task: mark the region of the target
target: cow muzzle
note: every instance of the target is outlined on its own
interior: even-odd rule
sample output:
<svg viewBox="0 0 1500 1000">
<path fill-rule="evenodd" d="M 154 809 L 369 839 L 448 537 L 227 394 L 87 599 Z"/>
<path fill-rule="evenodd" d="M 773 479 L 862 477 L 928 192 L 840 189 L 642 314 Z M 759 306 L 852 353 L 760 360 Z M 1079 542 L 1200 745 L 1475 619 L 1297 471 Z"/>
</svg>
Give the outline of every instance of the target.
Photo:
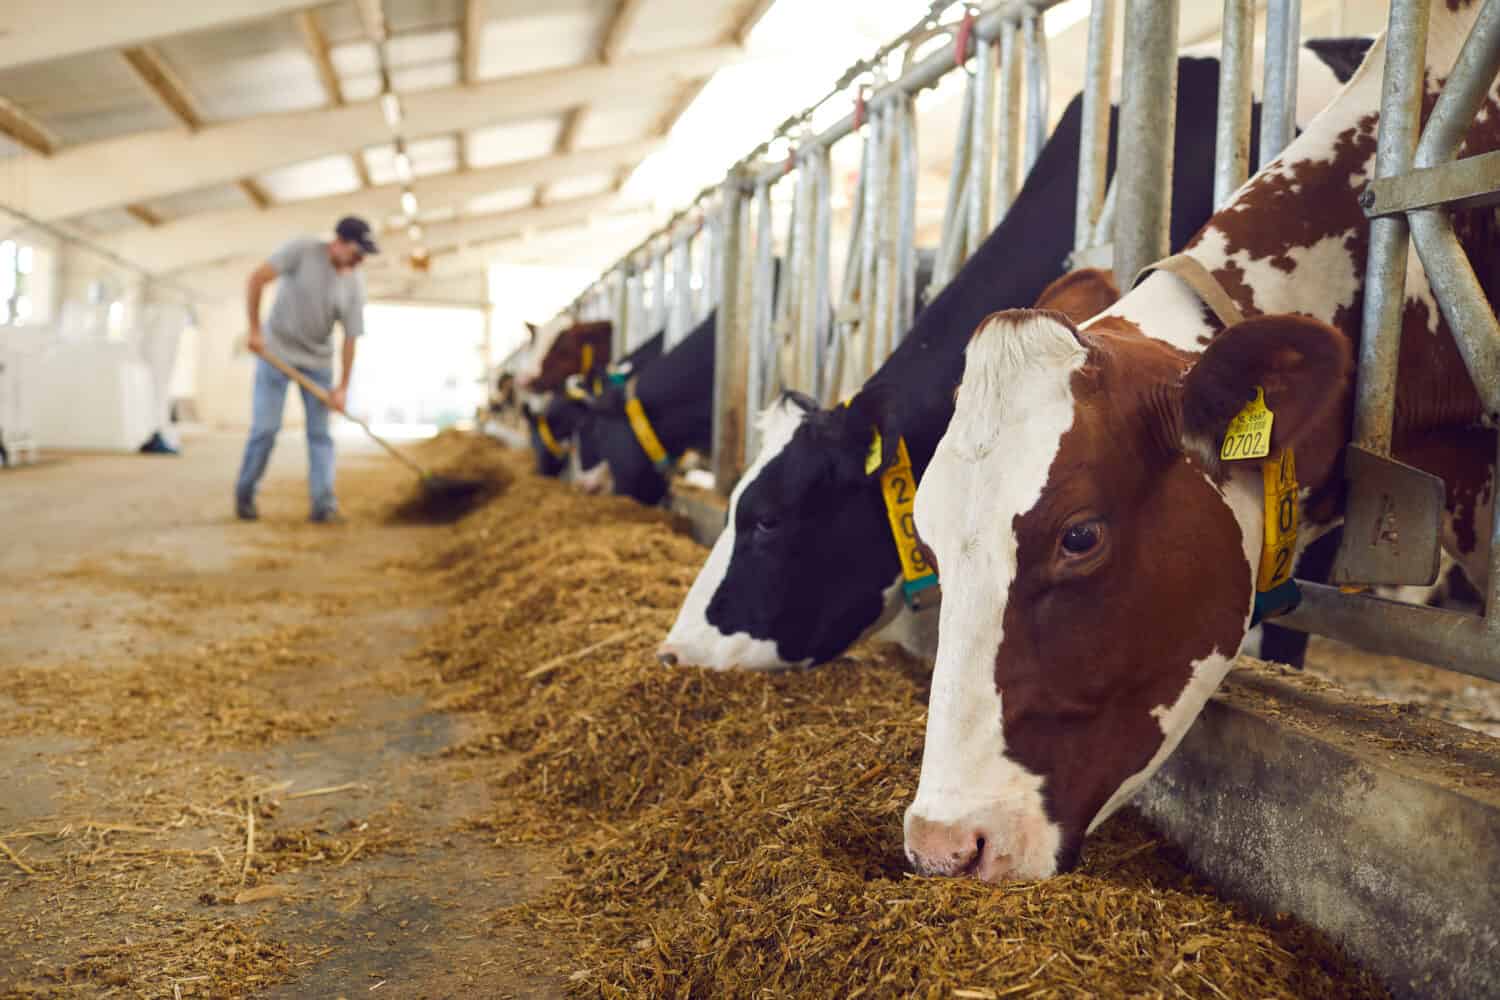
<svg viewBox="0 0 1500 1000">
<path fill-rule="evenodd" d="M 908 810 L 905 820 L 905 848 L 907 856 L 918 873 L 926 876 L 973 877 L 989 882 L 1017 879 L 1045 878 L 1057 873 L 1057 827 L 1041 815 L 1027 815 L 997 806 L 975 810 L 954 820 L 935 820 L 924 817 L 914 807 Z"/>
</svg>

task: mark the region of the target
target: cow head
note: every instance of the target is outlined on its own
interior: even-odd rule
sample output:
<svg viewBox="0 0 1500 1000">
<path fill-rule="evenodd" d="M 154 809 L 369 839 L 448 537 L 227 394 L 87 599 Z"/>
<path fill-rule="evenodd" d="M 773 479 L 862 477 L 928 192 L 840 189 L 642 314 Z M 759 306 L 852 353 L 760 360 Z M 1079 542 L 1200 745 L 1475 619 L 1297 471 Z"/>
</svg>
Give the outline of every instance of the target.
<svg viewBox="0 0 1500 1000">
<path fill-rule="evenodd" d="M 627 417 L 625 407 L 627 396 L 623 386 L 610 385 L 586 401 L 587 412 L 577 424 L 577 435 L 580 473 L 574 478 L 575 485 L 585 493 L 626 495 L 645 505 L 659 504 L 666 495 L 669 483 L 666 477 L 654 464 L 639 443 Z"/>
<path fill-rule="evenodd" d="M 761 450 L 755 463 L 741 479 L 732 496 L 727 521 L 659 653 L 664 662 L 697 664 L 718 668 L 772 669 L 825 661 L 838 655 L 864 633 L 883 624 L 882 617 L 893 604 L 886 595 L 901 574 L 877 479 L 864 468 L 871 444 L 872 418 L 860 396 L 847 407 L 820 411 L 811 399 L 788 393 L 761 416 Z"/>
<path fill-rule="evenodd" d="M 917 528 L 934 553 L 945 585 L 919 789 L 906 815 L 906 853 L 921 872 L 999 877 L 1044 877 L 1075 864 L 1085 833 L 1131 796 L 1170 753 L 1230 666 L 1248 629 L 1262 535 L 1260 462 L 1219 463 L 1217 446 L 1229 421 L 1260 386 L 1274 415 L 1272 454 L 1293 446 L 1302 485 L 1316 489 L 1336 479 L 1351 387 L 1349 344 L 1338 331 L 1303 316 L 1260 317 L 1231 327 L 1195 358 L 1115 319 L 1096 321 L 1083 335 L 1056 313 L 1017 311 L 990 316 L 970 344 L 955 413 L 920 486 L 916 507 Z"/>
<path fill-rule="evenodd" d="M 612 337 L 612 324 L 607 321 L 581 323 L 564 330 L 551 344 L 534 369 L 524 373 L 519 380 L 522 388 L 531 392 L 554 392 L 561 389 L 569 376 L 588 373 L 601 374 L 609 363 Z"/>
</svg>

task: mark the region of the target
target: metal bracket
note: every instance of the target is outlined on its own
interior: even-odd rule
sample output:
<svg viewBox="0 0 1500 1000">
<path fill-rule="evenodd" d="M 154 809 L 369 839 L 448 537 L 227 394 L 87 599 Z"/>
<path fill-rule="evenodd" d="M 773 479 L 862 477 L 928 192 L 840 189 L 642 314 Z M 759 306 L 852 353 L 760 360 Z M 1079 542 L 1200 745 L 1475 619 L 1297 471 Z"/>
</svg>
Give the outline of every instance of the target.
<svg viewBox="0 0 1500 1000">
<path fill-rule="evenodd" d="M 1345 476 L 1350 488 L 1342 544 L 1333 568 L 1333 582 L 1339 585 L 1431 585 L 1438 576 L 1441 517 L 1446 493 L 1442 479 L 1354 444 L 1347 447 Z"/>
<path fill-rule="evenodd" d="M 1360 203 L 1368 219 L 1441 205 L 1454 209 L 1479 207 L 1500 203 L 1500 152 L 1491 152 L 1371 181 L 1361 196 Z"/>
</svg>

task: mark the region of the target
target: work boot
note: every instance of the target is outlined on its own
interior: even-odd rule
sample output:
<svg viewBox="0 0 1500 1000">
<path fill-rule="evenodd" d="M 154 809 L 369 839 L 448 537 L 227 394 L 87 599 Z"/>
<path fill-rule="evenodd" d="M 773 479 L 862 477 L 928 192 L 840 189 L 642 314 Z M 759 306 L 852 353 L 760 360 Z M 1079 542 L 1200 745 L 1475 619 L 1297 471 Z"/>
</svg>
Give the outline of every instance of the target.
<svg viewBox="0 0 1500 1000">
<path fill-rule="evenodd" d="M 336 507 L 312 511 L 308 521 L 317 524 L 331 524 L 340 525 L 346 523 L 346 519 Z"/>
<path fill-rule="evenodd" d="M 253 499 L 248 499 L 236 498 L 235 505 L 235 512 L 238 519 L 242 521 L 254 521 L 258 520 L 258 511 Z"/>
</svg>

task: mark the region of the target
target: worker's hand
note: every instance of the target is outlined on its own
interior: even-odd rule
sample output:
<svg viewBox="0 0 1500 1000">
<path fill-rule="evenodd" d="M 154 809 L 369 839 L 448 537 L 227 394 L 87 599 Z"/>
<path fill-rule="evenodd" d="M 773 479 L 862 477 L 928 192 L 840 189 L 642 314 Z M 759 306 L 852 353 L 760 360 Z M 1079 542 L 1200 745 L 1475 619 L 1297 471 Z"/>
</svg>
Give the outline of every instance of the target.
<svg viewBox="0 0 1500 1000">
<path fill-rule="evenodd" d="M 330 403 L 333 409 L 339 412 L 344 413 L 347 401 L 347 387 L 340 386 L 333 389 L 328 393 Z"/>
<path fill-rule="evenodd" d="M 259 355 L 263 355 L 266 347 L 263 332 L 258 328 L 254 328 L 250 330 L 247 345 L 248 349 L 252 354 Z"/>
</svg>

